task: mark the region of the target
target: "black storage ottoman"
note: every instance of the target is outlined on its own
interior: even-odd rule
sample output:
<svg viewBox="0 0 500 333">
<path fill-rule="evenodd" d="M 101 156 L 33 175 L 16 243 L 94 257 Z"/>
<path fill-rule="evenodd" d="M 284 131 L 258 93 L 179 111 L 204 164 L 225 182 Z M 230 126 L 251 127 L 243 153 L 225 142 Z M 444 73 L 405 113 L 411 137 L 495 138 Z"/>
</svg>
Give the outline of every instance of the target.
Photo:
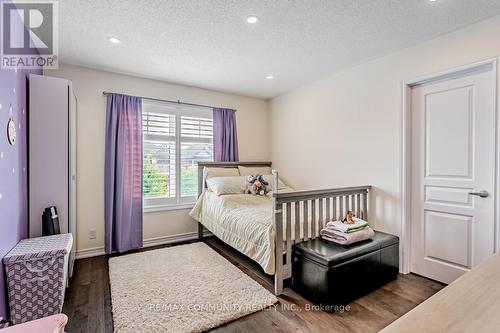
<svg viewBox="0 0 500 333">
<path fill-rule="evenodd" d="M 292 260 L 292 288 L 309 300 L 328 308 L 349 303 L 359 297 L 372 291 L 397 278 L 399 270 L 399 237 L 380 232 L 376 232 L 372 240 L 361 242 L 348 246 L 343 246 L 318 238 L 293 245 Z"/>
</svg>

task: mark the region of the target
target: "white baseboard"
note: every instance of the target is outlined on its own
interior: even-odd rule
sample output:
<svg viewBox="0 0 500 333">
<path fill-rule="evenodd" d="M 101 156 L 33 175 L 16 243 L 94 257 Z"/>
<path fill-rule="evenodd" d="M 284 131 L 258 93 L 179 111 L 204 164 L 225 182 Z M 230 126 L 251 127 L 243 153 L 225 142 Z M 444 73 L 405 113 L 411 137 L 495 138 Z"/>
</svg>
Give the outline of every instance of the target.
<svg viewBox="0 0 500 333">
<path fill-rule="evenodd" d="M 146 239 L 143 242 L 143 248 L 151 247 L 155 246 L 182 242 L 194 240 L 198 239 L 198 232 L 192 232 L 181 234 L 168 236 L 158 237 Z M 77 250 L 76 253 L 75 259 L 80 259 L 98 256 L 105 255 L 104 246 L 100 246 L 102 247 L 97 247 L 85 249 Z M 210 231 L 204 230 L 203 237 L 208 237 L 213 235 Z"/>
<path fill-rule="evenodd" d="M 102 246 L 100 247 L 91 248 L 85 249 L 77 250 L 75 255 L 75 259 L 79 259 L 93 257 L 103 255 L 105 254 L 104 247 Z"/>
<path fill-rule="evenodd" d="M 158 237 L 143 240 L 143 248 L 161 245 L 183 242 L 198 239 L 198 231 L 194 232 L 168 236 Z M 204 230 L 203 236 L 206 237 L 213 235 L 209 231 Z"/>
</svg>

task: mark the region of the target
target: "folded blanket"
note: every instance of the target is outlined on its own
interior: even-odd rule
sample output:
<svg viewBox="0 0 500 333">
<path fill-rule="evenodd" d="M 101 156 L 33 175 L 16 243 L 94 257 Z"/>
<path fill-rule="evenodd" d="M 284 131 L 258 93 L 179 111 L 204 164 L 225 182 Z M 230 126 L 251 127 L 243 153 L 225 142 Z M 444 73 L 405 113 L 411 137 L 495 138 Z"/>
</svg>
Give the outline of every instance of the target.
<svg viewBox="0 0 500 333">
<path fill-rule="evenodd" d="M 334 230 L 330 228 L 323 228 L 320 233 L 323 239 L 337 243 L 341 245 L 348 245 L 373 238 L 375 232 L 369 227 L 365 227 L 361 230 L 356 232 L 346 233 L 341 232 Z"/>
<path fill-rule="evenodd" d="M 363 229 L 369 225 L 366 221 L 356 218 L 354 218 L 354 224 L 347 224 L 340 221 L 332 221 L 327 223 L 327 228 L 341 232 L 348 233 L 354 232 Z"/>
</svg>

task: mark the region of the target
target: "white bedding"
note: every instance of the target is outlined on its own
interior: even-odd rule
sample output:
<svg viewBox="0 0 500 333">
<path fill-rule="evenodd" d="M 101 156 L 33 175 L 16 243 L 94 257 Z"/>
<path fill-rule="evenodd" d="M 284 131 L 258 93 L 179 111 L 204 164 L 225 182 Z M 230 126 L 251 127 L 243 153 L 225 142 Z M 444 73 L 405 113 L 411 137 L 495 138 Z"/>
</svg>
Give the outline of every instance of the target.
<svg viewBox="0 0 500 333">
<path fill-rule="evenodd" d="M 216 236 L 226 243 L 257 262 L 267 274 L 275 274 L 275 261 L 274 240 L 275 234 L 274 227 L 272 223 L 272 199 L 268 196 L 256 196 L 248 194 L 235 194 L 218 196 L 212 192 L 205 190 L 198 200 L 195 206 L 190 213 L 193 218 L 202 224 Z"/>
</svg>

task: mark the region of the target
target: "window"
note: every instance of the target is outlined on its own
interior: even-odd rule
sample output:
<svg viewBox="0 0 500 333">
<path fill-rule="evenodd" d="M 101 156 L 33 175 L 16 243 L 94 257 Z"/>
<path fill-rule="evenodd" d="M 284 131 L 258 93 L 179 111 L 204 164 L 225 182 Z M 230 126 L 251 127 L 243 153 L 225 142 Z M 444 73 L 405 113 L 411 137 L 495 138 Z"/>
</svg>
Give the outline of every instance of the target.
<svg viewBox="0 0 500 333">
<path fill-rule="evenodd" d="M 213 129 L 212 110 L 208 108 L 198 107 L 161 102 L 143 100 L 142 112 L 143 116 L 143 196 L 145 207 L 171 206 L 195 203 L 198 188 L 197 161 L 213 161 Z"/>
</svg>

